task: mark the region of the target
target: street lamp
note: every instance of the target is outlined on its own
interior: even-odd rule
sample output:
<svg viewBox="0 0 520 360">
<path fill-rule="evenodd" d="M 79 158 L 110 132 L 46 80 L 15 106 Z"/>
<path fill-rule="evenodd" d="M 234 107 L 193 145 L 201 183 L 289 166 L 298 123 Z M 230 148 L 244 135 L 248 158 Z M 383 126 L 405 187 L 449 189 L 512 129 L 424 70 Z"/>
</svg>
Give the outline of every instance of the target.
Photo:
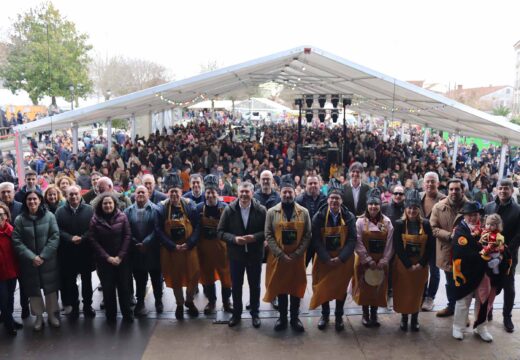
<svg viewBox="0 0 520 360">
<path fill-rule="evenodd" d="M 74 110 L 74 89 L 75 89 L 73 84 L 70 84 L 69 87 L 70 92 L 71 96 L 71 110 Z"/>
</svg>

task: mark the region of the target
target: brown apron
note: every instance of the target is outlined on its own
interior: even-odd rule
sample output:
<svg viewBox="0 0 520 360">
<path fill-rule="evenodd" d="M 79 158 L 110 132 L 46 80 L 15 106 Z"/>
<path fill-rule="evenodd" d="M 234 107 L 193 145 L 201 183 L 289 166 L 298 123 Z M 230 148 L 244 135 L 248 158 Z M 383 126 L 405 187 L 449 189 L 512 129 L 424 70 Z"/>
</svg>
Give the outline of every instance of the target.
<svg viewBox="0 0 520 360">
<path fill-rule="evenodd" d="M 312 310 L 325 303 L 335 299 L 343 300 L 345 298 L 348 286 L 353 274 L 354 266 L 354 257 L 352 256 L 345 262 L 336 267 L 331 266 L 319 259 L 317 253 L 314 258 L 312 274 L 313 288 L 313 294 L 310 303 L 310 309 Z M 331 258 L 337 257 L 342 249 L 345 245 L 348 234 L 348 228 L 340 214 L 340 226 L 331 227 L 327 227 L 330 210 L 328 208 L 325 220 L 325 225 L 321 231 L 321 238 L 325 245 Z"/>
<path fill-rule="evenodd" d="M 266 292 L 262 301 L 268 302 L 272 302 L 277 295 L 284 294 L 288 294 L 299 298 L 303 298 L 305 293 L 307 282 L 305 260 L 305 254 L 295 259 L 291 263 L 287 263 L 280 259 L 273 257 L 272 252 L 268 255 L 267 262 L 266 281 Z M 285 254 L 289 255 L 297 249 L 301 242 L 304 234 L 305 224 L 303 219 L 300 219 L 299 213 L 304 213 L 299 211 L 295 207 L 296 221 L 284 221 L 285 215 L 282 209 L 282 217 L 280 222 L 275 225 L 275 239 L 278 244 Z"/>
<path fill-rule="evenodd" d="M 428 279 L 429 270 L 427 266 L 419 270 L 412 272 L 408 271 L 401 261 L 398 256 L 395 257 L 392 280 L 394 301 L 393 306 L 395 312 L 403 314 L 411 314 L 420 312 L 423 295 L 425 285 Z M 406 253 L 413 265 L 417 264 L 424 254 L 428 237 L 425 233 L 421 223 L 420 228 L 419 235 L 414 235 L 408 234 L 407 222 L 405 222 L 405 233 L 401 236 L 404 248 Z"/>
<path fill-rule="evenodd" d="M 200 237 L 197 249 L 200 267 L 200 283 L 203 285 L 213 285 L 217 279 L 221 281 L 222 287 L 227 288 L 231 288 L 231 282 L 229 264 L 227 254 L 227 247 L 225 243 L 217 238 L 217 228 L 219 220 L 205 216 L 205 206 L 204 206 L 201 220 L 200 233 Z"/>
<path fill-rule="evenodd" d="M 360 262 L 359 256 L 356 253 L 354 267 L 353 292 L 353 298 L 358 305 L 365 306 L 387 307 L 388 272 L 385 269 L 385 277 L 382 283 L 378 286 L 372 286 L 366 283 L 364 279 L 365 270 L 368 269 L 368 264 L 364 265 Z M 362 234 L 362 241 L 370 257 L 377 263 L 383 257 L 387 239 L 388 231 L 369 231 L 369 220 L 365 218 L 365 229 Z"/>
<path fill-rule="evenodd" d="M 193 288 L 197 286 L 199 278 L 199 260 L 195 249 L 184 251 L 170 251 L 163 246 L 161 248 L 161 267 L 165 282 L 168 287 L 175 289 L 184 287 Z M 175 244 L 180 245 L 184 244 L 193 232 L 193 228 L 185 212 L 182 201 L 180 207 L 183 215 L 181 219 L 171 219 L 171 205 L 168 203 L 168 216 L 164 226 L 164 231 L 167 236 L 175 238 Z"/>
</svg>

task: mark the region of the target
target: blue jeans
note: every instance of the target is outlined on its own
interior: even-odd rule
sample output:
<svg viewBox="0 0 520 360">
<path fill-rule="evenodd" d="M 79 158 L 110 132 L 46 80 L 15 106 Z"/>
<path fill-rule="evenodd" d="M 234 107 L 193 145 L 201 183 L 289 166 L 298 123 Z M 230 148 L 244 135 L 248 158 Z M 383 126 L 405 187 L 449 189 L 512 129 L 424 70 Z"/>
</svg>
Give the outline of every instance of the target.
<svg viewBox="0 0 520 360">
<path fill-rule="evenodd" d="M 14 302 L 14 294 L 16 287 L 16 279 L 10 279 L 8 280 L 0 281 L 0 309 L 5 328 L 12 329 L 14 320 L 13 318 Z"/>
<path fill-rule="evenodd" d="M 447 307 L 452 310 L 454 311 L 456 301 L 454 293 L 455 287 L 455 283 L 453 277 L 453 272 L 451 272 L 445 271 L 446 281 L 446 286 L 445 284 L 446 289 L 446 293 L 448 301 L 448 303 Z"/>
<path fill-rule="evenodd" d="M 257 317 L 259 313 L 260 297 L 260 286 L 262 266 L 262 262 L 251 263 L 233 260 L 230 259 L 230 272 L 232 283 L 233 313 L 233 316 L 240 317 L 243 309 L 242 298 L 242 290 L 244 279 L 244 273 L 247 272 L 247 275 L 250 292 L 250 313 L 252 317 Z"/>
<path fill-rule="evenodd" d="M 429 259 L 429 271 L 430 275 L 429 282 L 427 283 L 425 288 L 424 297 L 428 297 L 434 299 L 438 290 L 439 285 L 440 281 L 440 273 L 439 269 L 436 265 L 436 259 L 437 258 L 433 257 Z"/>
</svg>

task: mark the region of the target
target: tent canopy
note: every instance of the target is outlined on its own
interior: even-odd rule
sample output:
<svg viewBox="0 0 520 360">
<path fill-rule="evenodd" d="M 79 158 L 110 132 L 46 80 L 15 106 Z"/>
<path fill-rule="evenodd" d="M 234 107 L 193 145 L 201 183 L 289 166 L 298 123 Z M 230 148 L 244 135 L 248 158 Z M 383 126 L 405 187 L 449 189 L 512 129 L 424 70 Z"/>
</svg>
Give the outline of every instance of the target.
<svg viewBox="0 0 520 360">
<path fill-rule="evenodd" d="M 275 82 L 283 85 L 285 94 L 297 97 L 302 95 L 337 94 L 352 97 L 351 110 L 371 115 L 451 132 L 465 136 L 480 137 L 491 140 L 506 141 L 513 145 L 520 145 L 520 127 L 511 123 L 505 118 L 491 115 L 462 104 L 422 88 L 375 71 L 314 47 L 303 46 L 181 80 L 168 83 L 109 100 L 103 103 L 67 112 L 16 127 L 22 134 L 51 128 L 68 127 L 102 121 L 111 118 L 128 118 L 133 115 L 138 116 L 178 107 L 187 107 L 203 100 L 220 99 L 245 99 L 254 95 L 259 85 L 268 82 Z"/>
</svg>

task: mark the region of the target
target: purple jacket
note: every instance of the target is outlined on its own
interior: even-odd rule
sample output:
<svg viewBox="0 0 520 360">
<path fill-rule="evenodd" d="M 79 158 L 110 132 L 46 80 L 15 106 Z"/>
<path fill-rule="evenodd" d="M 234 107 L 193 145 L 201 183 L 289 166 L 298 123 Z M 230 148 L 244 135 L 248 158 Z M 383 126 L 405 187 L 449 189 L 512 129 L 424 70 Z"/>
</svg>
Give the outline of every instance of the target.
<svg viewBox="0 0 520 360">
<path fill-rule="evenodd" d="M 131 232 L 129 223 L 125 214 L 117 208 L 115 214 L 108 221 L 98 214 L 94 214 L 91 220 L 89 238 L 94 250 L 98 262 L 102 262 L 105 263 L 107 258 L 118 256 L 121 260 L 125 259 L 131 240 Z"/>
</svg>

